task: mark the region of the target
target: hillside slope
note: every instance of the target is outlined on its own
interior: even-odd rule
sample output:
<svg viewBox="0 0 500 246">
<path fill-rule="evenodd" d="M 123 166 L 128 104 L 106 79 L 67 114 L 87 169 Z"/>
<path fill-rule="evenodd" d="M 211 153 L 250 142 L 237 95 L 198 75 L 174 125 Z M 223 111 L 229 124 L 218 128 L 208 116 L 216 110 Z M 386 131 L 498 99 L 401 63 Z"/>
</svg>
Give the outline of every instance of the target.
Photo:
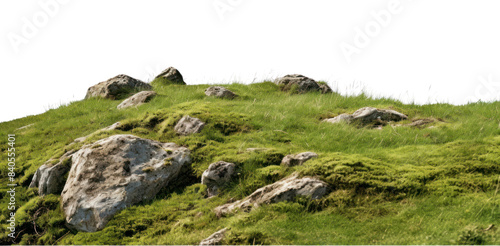
<svg viewBox="0 0 500 246">
<path fill-rule="evenodd" d="M 375 99 L 364 96 L 345 97 L 336 93 L 324 94 L 317 93 L 295 94 L 281 91 L 273 82 L 263 82 L 249 85 L 233 84 L 224 86 L 240 96 L 232 100 L 204 96 L 204 91 L 209 85 L 155 85 L 156 97 L 146 104 L 122 110 L 115 109 L 122 100 L 88 99 L 50 110 L 43 114 L 0 123 L 1 183 L 8 184 L 8 134 L 16 135 L 16 240 L 16 244 L 196 244 L 222 228 L 228 228 L 223 244 L 500 244 L 500 237 L 497 230 L 500 220 L 500 102 L 456 106 L 445 104 L 423 105 L 406 105 L 390 99 Z M 159 192 L 155 198 L 127 208 L 114 216 L 102 231 L 88 233 L 71 230 L 66 227 L 58 195 L 38 196 L 36 188 L 27 189 L 37 168 L 53 157 L 61 156 L 75 139 L 89 135 L 118 121 L 122 123 L 118 129 L 94 134 L 78 146 L 117 134 L 129 134 L 162 142 L 172 142 L 192 150 L 192 168 L 181 180 Z M 299 197 L 293 201 L 260 206 L 250 212 L 237 212 L 218 219 L 213 209 L 230 201 L 244 198 L 259 188 L 287 177 L 293 173 L 316 177 L 329 184 L 332 192 L 317 201 Z M 408 120 L 375 128 L 322 122 L 326 119 L 367 106 L 384 109 L 392 109 L 407 115 Z M 216 196 L 207 199 L 206 185 L 200 184 L 201 174 L 215 161 L 227 161 L 236 164 L 238 176 Z M 176 135 L 172 126 L 186 114 L 207 122 L 201 133 L 185 136 Z M 8 187 L 2 184 L 0 202 L 2 227 L 0 241 L 3 245 L 13 243 L 8 236 L 9 198 Z M 288 167 L 279 164 L 285 155 L 313 151 L 319 156 L 300 166 Z M 437 121 L 420 127 L 408 126 L 414 120 L 431 118 Z"/>
</svg>

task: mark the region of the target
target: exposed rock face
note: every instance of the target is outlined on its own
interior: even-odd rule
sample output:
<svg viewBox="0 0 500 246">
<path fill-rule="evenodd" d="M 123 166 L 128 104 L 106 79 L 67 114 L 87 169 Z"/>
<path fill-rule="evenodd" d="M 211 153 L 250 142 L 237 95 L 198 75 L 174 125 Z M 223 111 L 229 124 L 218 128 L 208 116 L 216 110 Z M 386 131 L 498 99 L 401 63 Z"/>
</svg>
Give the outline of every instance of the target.
<svg viewBox="0 0 500 246">
<path fill-rule="evenodd" d="M 282 86 L 282 90 L 287 91 L 291 89 L 293 88 L 291 87 L 296 87 L 299 93 L 305 93 L 311 91 L 321 91 L 321 89 L 318 83 L 312 79 L 302 75 L 296 74 L 292 74 L 294 75 L 287 75 L 283 77 L 278 79 L 275 83 L 281 86 Z"/>
<path fill-rule="evenodd" d="M 237 95 L 224 87 L 218 86 L 214 86 L 210 87 L 205 90 L 205 94 L 208 96 L 213 96 L 221 98 L 232 99 L 236 97 Z"/>
<path fill-rule="evenodd" d="M 284 157 L 281 163 L 282 165 L 287 166 L 294 166 L 301 165 L 307 161 L 318 156 L 316 153 L 312 152 L 304 152 L 299 154 L 293 155 L 288 155 Z"/>
<path fill-rule="evenodd" d="M 121 96 L 135 90 L 150 90 L 152 89 L 151 85 L 126 75 L 121 74 L 103 82 L 101 82 L 89 88 L 86 95 L 85 99 L 93 97 L 100 97 L 112 99 L 117 99 Z"/>
<path fill-rule="evenodd" d="M 212 235 L 200 242 L 200 246 L 216 245 L 220 245 L 225 236 L 225 234 L 228 229 L 229 228 L 224 228 L 212 234 Z"/>
<path fill-rule="evenodd" d="M 156 92 L 154 91 L 142 91 L 138 93 L 137 93 L 130 97 L 125 100 L 117 106 L 117 109 L 122 109 L 130 107 L 137 106 L 141 105 L 149 101 L 156 96 Z"/>
<path fill-rule="evenodd" d="M 129 206 L 144 200 L 153 198 L 158 191 L 166 186 L 177 177 L 183 166 L 190 163 L 190 151 L 183 147 L 179 147 L 172 143 L 162 143 L 129 135 L 115 135 L 85 146 L 72 155 L 73 164 L 63 191 L 61 195 L 63 212 L 69 226 L 81 231 L 92 232 L 103 229 L 107 223 L 116 213 Z"/>
<path fill-rule="evenodd" d="M 291 201 L 298 196 L 309 196 L 313 199 L 319 199 L 327 193 L 328 189 L 328 185 L 324 182 L 311 177 L 306 177 L 298 178 L 297 174 L 290 175 L 291 176 L 270 185 L 260 188 L 250 195 L 242 200 L 220 206 L 214 209 L 215 213 L 220 217 L 232 212 L 236 209 L 240 209 L 244 211 L 250 211 L 253 207 L 257 207 L 261 204 L 266 204 L 277 203 L 283 201 Z"/>
<path fill-rule="evenodd" d="M 174 129 L 178 134 L 183 135 L 188 135 L 201 132 L 201 131 L 205 125 L 205 123 L 200 120 L 201 119 L 191 117 L 188 115 L 186 115 L 178 122 L 174 128 Z"/>
<path fill-rule="evenodd" d="M 351 123 L 352 119 L 353 121 L 353 116 L 349 114 L 342 114 L 332 118 L 323 120 L 325 121 L 323 122 L 336 123 Z"/>
<path fill-rule="evenodd" d="M 207 189 L 209 197 L 217 195 L 219 187 L 224 185 L 229 182 L 234 174 L 235 170 L 235 164 L 222 161 L 210 164 L 208 169 L 203 172 L 202 177 L 201 183 L 207 185 Z"/>
<path fill-rule="evenodd" d="M 356 111 L 352 114 L 353 118 L 353 121 L 362 123 L 363 124 L 367 124 L 372 123 L 376 121 L 381 121 L 385 122 L 394 121 L 400 121 L 408 118 L 407 117 L 407 116 L 398 112 L 393 110 L 379 109 L 374 108 L 370 107 L 365 107 Z"/>
<path fill-rule="evenodd" d="M 393 110 L 383 109 L 378 109 L 370 107 L 365 107 L 355 111 L 352 115 L 346 114 L 342 114 L 336 117 L 328 119 L 323 120 L 324 122 L 335 123 L 357 123 L 361 125 L 367 125 L 371 124 L 380 125 L 384 125 L 391 121 L 399 121 L 404 120 L 408 118 L 407 116 L 403 114 Z"/>
<path fill-rule="evenodd" d="M 66 152 L 63 156 L 59 158 L 59 162 L 54 164 L 50 164 L 51 160 L 44 164 L 36 171 L 31 183 L 30 182 L 29 188 L 33 188 L 37 187 L 39 191 L 39 195 L 42 196 L 49 194 L 60 194 L 64 186 L 66 181 L 65 177 L 66 173 L 70 170 L 72 155 L 77 151 L 73 150 L 72 151 Z"/>
<path fill-rule="evenodd" d="M 321 90 L 321 93 L 324 94 L 333 93 L 333 90 L 326 84 L 318 84 Z"/>
<path fill-rule="evenodd" d="M 181 84 L 185 85 L 186 84 L 183 79 L 183 77 L 179 71 L 175 68 L 173 67 L 169 67 L 156 76 L 156 78 L 164 78 L 176 84 Z"/>
</svg>

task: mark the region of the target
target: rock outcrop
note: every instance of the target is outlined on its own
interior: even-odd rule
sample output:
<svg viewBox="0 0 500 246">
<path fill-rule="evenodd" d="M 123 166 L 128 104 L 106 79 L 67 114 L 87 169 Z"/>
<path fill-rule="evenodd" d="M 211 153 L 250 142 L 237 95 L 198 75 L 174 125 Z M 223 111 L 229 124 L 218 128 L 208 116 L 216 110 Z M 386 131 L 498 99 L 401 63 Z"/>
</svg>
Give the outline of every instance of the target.
<svg viewBox="0 0 500 246">
<path fill-rule="evenodd" d="M 29 188 L 38 188 L 39 195 L 42 196 L 49 194 L 60 194 L 64 186 L 66 181 L 65 176 L 70 169 L 72 156 L 77 150 L 72 150 L 67 152 L 59 158 L 57 163 L 51 164 L 52 159 L 47 162 L 37 169 L 29 186 Z"/>
<path fill-rule="evenodd" d="M 305 93 L 311 91 L 320 91 L 321 89 L 318 83 L 314 80 L 305 76 L 297 74 L 292 74 L 294 75 L 287 75 L 281 78 L 277 79 L 276 84 L 277 84 L 283 89 L 281 90 L 288 91 L 292 89 L 292 88 L 296 88 L 297 92 L 300 93 Z"/>
<path fill-rule="evenodd" d="M 124 109 L 129 107 L 138 106 L 148 102 L 149 101 L 156 96 L 156 92 L 154 91 L 141 91 L 128 98 L 121 103 L 117 106 L 117 109 Z"/>
<path fill-rule="evenodd" d="M 93 97 L 101 97 L 111 99 L 118 99 L 124 95 L 134 91 L 151 90 L 152 86 L 146 83 L 126 75 L 121 74 L 103 82 L 101 82 L 89 88 L 86 95 L 85 99 Z"/>
<path fill-rule="evenodd" d="M 213 96 L 221 98 L 232 99 L 236 97 L 237 95 L 224 87 L 220 86 L 211 86 L 205 90 L 205 94 L 208 96 Z"/>
<path fill-rule="evenodd" d="M 175 131 L 180 135 L 184 135 L 184 136 L 192 134 L 201 132 L 201 131 L 205 125 L 205 123 L 201 121 L 201 120 L 197 118 L 191 117 L 188 115 L 186 115 L 178 122 L 174 128 Z"/>
<path fill-rule="evenodd" d="M 175 68 L 173 67 L 169 67 L 156 76 L 156 78 L 162 78 L 166 79 L 175 84 L 180 84 L 184 85 L 186 84 L 183 79 L 183 77 L 179 71 Z"/>
<path fill-rule="evenodd" d="M 396 111 L 387 109 L 378 109 L 370 107 L 365 107 L 355 111 L 352 115 L 346 114 L 342 114 L 336 117 L 328 119 L 323 120 L 324 122 L 335 123 L 346 123 L 350 124 L 355 123 L 364 126 L 373 124 L 374 125 L 384 125 L 392 121 L 400 121 L 409 118 L 405 115 Z"/>
<path fill-rule="evenodd" d="M 73 163 L 66 183 L 61 195 L 63 213 L 69 226 L 79 231 L 92 232 L 103 229 L 107 223 L 116 213 L 129 206 L 144 200 L 153 198 L 159 190 L 170 184 L 178 175 L 183 167 L 191 162 L 189 150 L 171 143 L 162 143 L 129 135 L 114 135 L 83 147 L 72 156 Z"/>
<path fill-rule="evenodd" d="M 225 234 L 228 229 L 229 228 L 224 228 L 212 234 L 212 235 L 205 239 L 201 241 L 199 245 L 201 246 L 216 245 L 220 245 L 222 241 L 225 237 Z"/>
<path fill-rule="evenodd" d="M 208 168 L 208 169 L 203 172 L 202 176 L 201 183 L 207 185 L 207 190 L 209 197 L 214 196 L 218 194 L 218 189 L 227 183 L 231 181 L 231 179 L 235 172 L 235 164 L 222 161 L 218 161 L 220 162 L 212 163 Z"/>
<path fill-rule="evenodd" d="M 284 157 L 281 163 L 281 165 L 288 166 L 288 167 L 300 165 L 304 164 L 307 161 L 318 156 L 316 153 L 312 152 L 304 152 L 294 155 L 288 155 Z"/>
<path fill-rule="evenodd" d="M 236 209 L 240 209 L 244 211 L 250 211 L 252 208 L 257 207 L 262 204 L 266 204 L 277 203 L 283 201 L 293 201 L 298 196 L 306 196 L 312 199 L 318 199 L 324 196 L 328 190 L 328 185 L 324 182 L 312 177 L 305 177 L 299 178 L 297 174 L 294 174 L 275 183 L 260 188 L 244 199 L 217 207 L 214 210 L 217 216 L 223 216 L 234 211 Z"/>
</svg>

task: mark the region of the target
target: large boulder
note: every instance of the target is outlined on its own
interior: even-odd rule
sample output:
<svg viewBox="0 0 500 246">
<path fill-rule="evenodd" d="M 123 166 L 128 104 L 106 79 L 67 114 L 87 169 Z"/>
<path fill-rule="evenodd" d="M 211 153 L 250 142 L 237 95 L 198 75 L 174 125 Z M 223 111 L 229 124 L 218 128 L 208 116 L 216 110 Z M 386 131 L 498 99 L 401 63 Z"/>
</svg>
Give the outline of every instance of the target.
<svg viewBox="0 0 500 246">
<path fill-rule="evenodd" d="M 284 157 L 281 163 L 282 165 L 290 167 L 304 164 L 305 162 L 313 158 L 318 157 L 318 156 L 316 153 L 312 152 L 304 152 L 294 155 L 288 155 Z"/>
<path fill-rule="evenodd" d="M 220 86 L 211 86 L 205 90 L 205 94 L 208 96 L 213 96 L 221 98 L 232 99 L 236 97 L 237 95 L 224 87 Z"/>
<path fill-rule="evenodd" d="M 244 211 L 249 211 L 253 208 L 257 207 L 262 204 L 267 204 L 276 203 L 284 201 L 293 201 L 298 196 L 304 196 L 309 197 L 312 199 L 318 199 L 324 196 L 328 190 L 328 185 L 324 182 L 312 177 L 305 177 L 299 178 L 297 173 L 290 176 L 277 182 L 258 189 L 253 193 L 244 199 L 217 207 L 214 210 L 217 216 L 223 216 L 230 213 L 236 209 L 240 209 Z"/>
<path fill-rule="evenodd" d="M 174 83 L 175 84 L 180 84 L 184 85 L 186 84 L 183 79 L 183 77 L 179 71 L 175 68 L 173 67 L 169 67 L 156 76 L 156 78 L 162 78 Z"/>
<path fill-rule="evenodd" d="M 154 91 L 141 91 L 128 98 L 121 103 L 117 106 L 117 109 L 122 109 L 130 107 L 137 106 L 141 105 L 149 101 L 156 96 L 156 92 Z"/>
<path fill-rule="evenodd" d="M 42 196 L 49 194 L 60 194 L 64 186 L 66 181 L 65 176 L 70 169 L 72 156 L 76 151 L 72 150 L 67 152 L 57 160 L 52 159 L 43 164 L 42 166 L 37 169 L 29 186 L 29 188 L 38 188 L 39 195 Z"/>
<path fill-rule="evenodd" d="M 281 90 L 288 91 L 292 89 L 292 88 L 296 88 L 297 92 L 300 93 L 305 93 L 311 91 L 320 91 L 322 90 L 319 84 L 314 80 L 305 76 L 297 74 L 292 74 L 294 75 L 287 75 L 283 77 L 276 80 L 276 84 L 277 84 L 283 89 Z"/>
<path fill-rule="evenodd" d="M 191 117 L 188 115 L 186 115 L 178 122 L 174 128 L 175 131 L 180 135 L 188 135 L 201 132 L 201 131 L 205 125 L 205 123 L 201 121 L 201 120 L 197 118 Z"/>
<path fill-rule="evenodd" d="M 231 181 L 231 179 L 235 172 L 235 164 L 222 161 L 218 161 L 220 162 L 212 163 L 208 168 L 208 169 L 203 172 L 202 176 L 201 183 L 206 185 L 209 197 L 217 195 L 219 187 L 221 187 L 227 183 Z"/>
<path fill-rule="evenodd" d="M 151 90 L 152 86 L 146 83 L 126 75 L 121 74 L 105 81 L 97 84 L 89 88 L 86 95 L 85 99 L 93 97 L 100 97 L 112 99 L 118 99 L 124 95 L 134 91 Z"/>
<path fill-rule="evenodd" d="M 63 213 L 69 226 L 79 231 L 94 232 L 103 229 L 109 220 L 118 212 L 129 206 L 154 197 L 160 190 L 176 179 L 183 167 L 191 162 L 189 150 L 171 143 L 163 143 L 130 135 L 114 135 L 83 147 L 72 156 L 73 163 L 68 178 L 61 195 Z"/>
<path fill-rule="evenodd" d="M 224 228 L 214 233 L 207 238 L 201 241 L 199 245 L 201 246 L 216 245 L 220 245 L 225 236 L 225 234 L 228 229 L 229 228 Z"/>
</svg>

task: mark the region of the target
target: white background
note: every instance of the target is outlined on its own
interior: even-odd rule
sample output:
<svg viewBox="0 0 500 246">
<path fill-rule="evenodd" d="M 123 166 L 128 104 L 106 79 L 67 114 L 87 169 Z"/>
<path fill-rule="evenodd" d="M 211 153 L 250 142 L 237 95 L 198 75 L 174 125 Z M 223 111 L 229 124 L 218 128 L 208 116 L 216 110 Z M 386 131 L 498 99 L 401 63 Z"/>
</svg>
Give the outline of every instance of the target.
<svg viewBox="0 0 500 246">
<path fill-rule="evenodd" d="M 333 89 L 343 94 L 354 94 L 364 91 L 376 97 L 392 97 L 408 103 L 451 103 L 457 105 L 479 100 L 486 101 L 499 100 L 500 88 L 500 1 L 490 0 L 398 0 L 300 0 L 175 0 L 170 1 L 150 0 L 41 0 L 35 1 L 1 0 L 0 5 L 0 79 L 1 83 L 0 122 L 46 111 L 71 101 L 82 100 L 88 87 L 122 73 L 149 82 L 154 76 L 171 65 L 179 69 L 188 84 L 241 82 L 246 83 L 297 73 L 319 80 L 327 81 Z M 345 55 L 345 47 L 356 48 L 356 53 Z"/>
</svg>

